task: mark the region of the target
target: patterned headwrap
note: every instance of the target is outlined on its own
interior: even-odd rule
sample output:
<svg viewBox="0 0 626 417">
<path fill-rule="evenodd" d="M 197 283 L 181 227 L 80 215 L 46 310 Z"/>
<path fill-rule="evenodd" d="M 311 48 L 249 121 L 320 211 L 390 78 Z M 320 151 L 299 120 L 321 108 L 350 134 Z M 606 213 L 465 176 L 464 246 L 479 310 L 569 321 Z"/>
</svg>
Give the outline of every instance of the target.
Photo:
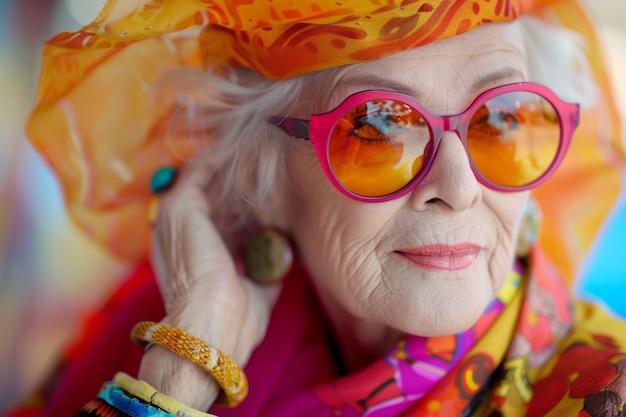
<svg viewBox="0 0 626 417">
<path fill-rule="evenodd" d="M 156 100 L 151 90 L 162 76 L 177 68 L 206 68 L 213 65 L 250 67 L 267 78 L 279 80 L 333 67 L 377 59 L 383 56 L 460 34 L 487 23 L 510 21 L 529 12 L 580 32 L 589 41 L 589 54 L 602 95 L 597 111 L 585 115 L 569 155 L 559 173 L 537 192 L 546 224 L 541 239 L 551 257 L 556 260 L 565 276 L 571 278 L 575 267 L 585 253 L 620 190 L 616 164 L 622 164 L 617 118 L 592 26 L 578 0 L 160 0 L 109 1 L 94 22 L 75 33 L 61 33 L 45 44 L 43 68 L 35 107 L 27 126 L 28 136 L 59 176 L 71 215 L 91 235 L 121 257 L 133 260 L 146 256 L 148 228 L 141 228 L 152 172 L 164 165 L 176 166 L 199 150 L 187 132 L 164 131 L 175 97 L 161 96 Z M 563 194 L 563 184 L 576 180 L 571 195 Z"/>
</svg>

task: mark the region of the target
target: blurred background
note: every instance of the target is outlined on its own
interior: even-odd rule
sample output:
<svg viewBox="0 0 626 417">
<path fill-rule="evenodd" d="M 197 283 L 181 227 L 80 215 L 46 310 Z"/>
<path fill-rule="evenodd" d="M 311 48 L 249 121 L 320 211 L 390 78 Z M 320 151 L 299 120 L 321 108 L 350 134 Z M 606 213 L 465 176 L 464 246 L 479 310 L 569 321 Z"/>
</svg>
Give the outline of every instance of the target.
<svg viewBox="0 0 626 417">
<path fill-rule="evenodd" d="M 38 156 L 30 147 L 23 134 L 23 123 L 33 100 L 39 70 L 41 44 L 57 32 L 74 30 L 93 20 L 105 0 L 0 0 L 0 335 L 0 410 L 33 389 L 38 380 L 52 365 L 61 347 L 76 331 L 81 317 L 106 296 L 127 267 L 100 250 L 68 221 L 62 203 L 58 185 Z M 623 266 L 623 248 L 626 241 L 626 189 L 594 248 L 594 253 L 586 263 L 577 281 L 576 291 L 583 297 L 599 299 L 616 312 L 626 317 L 626 273 Z M 626 114 L 626 30 L 622 22 L 626 14 L 626 1 L 594 0 L 589 5 L 600 25 L 601 35 L 605 39 L 608 62 L 618 93 L 622 114 Z"/>
</svg>

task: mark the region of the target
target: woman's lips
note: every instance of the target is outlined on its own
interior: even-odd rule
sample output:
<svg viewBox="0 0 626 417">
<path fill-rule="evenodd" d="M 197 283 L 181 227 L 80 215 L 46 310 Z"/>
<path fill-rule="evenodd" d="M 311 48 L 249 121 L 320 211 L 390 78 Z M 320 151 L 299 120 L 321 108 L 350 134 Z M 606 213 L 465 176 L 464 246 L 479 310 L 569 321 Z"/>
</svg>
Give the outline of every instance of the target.
<svg viewBox="0 0 626 417">
<path fill-rule="evenodd" d="M 474 244 L 467 243 L 452 246 L 444 245 L 431 245 L 399 250 L 398 253 L 407 258 L 413 263 L 427 269 L 438 270 L 460 270 L 468 267 L 476 261 L 481 251 L 481 247 Z"/>
</svg>

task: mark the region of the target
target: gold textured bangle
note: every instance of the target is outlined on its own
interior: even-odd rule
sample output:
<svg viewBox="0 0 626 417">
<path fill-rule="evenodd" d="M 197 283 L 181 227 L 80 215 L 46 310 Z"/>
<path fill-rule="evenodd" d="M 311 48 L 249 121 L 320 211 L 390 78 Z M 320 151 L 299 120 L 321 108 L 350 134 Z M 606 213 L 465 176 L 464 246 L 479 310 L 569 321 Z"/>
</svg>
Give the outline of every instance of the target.
<svg viewBox="0 0 626 417">
<path fill-rule="evenodd" d="M 122 372 L 117 372 L 112 382 L 131 396 L 138 398 L 145 402 L 171 414 L 175 416 L 194 417 L 216 417 L 215 415 L 202 412 L 184 405 L 160 392 L 144 381 L 137 380 Z"/>
<path fill-rule="evenodd" d="M 216 404 L 234 407 L 244 400 L 248 391 L 248 383 L 245 373 L 231 358 L 214 347 L 207 344 L 198 338 L 180 329 L 170 327 L 164 324 L 148 321 L 143 321 L 136 324 L 130 333 L 133 341 L 142 347 L 149 343 L 158 344 L 201 367 L 213 378 L 222 389 L 224 395 L 219 396 Z"/>
</svg>

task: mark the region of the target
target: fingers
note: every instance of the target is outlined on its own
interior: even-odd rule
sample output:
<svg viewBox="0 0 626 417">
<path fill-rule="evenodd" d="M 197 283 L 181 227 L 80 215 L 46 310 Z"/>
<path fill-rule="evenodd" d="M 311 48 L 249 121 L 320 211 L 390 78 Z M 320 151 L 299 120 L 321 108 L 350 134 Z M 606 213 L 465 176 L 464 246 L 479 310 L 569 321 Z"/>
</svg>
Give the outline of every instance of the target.
<svg viewBox="0 0 626 417">
<path fill-rule="evenodd" d="M 195 163 L 187 166 L 179 172 L 173 185 L 159 195 L 160 205 L 158 218 L 152 230 L 151 260 L 168 316 L 166 318 L 170 325 L 183 328 L 212 343 L 219 339 L 221 345 L 217 346 L 236 359 L 246 360 L 254 347 L 260 342 L 268 325 L 271 311 L 280 290 L 280 286 L 260 286 L 239 275 L 233 257 L 210 218 L 211 208 L 206 192 L 212 173 L 206 164 Z"/>
<path fill-rule="evenodd" d="M 155 272 L 167 314 L 162 323 L 182 329 L 229 355 L 242 367 L 246 364 L 253 350 L 262 339 L 269 324 L 271 311 L 280 290 L 280 286 L 261 286 L 239 275 L 231 254 L 210 217 L 212 208 L 206 192 L 213 173 L 206 164 L 194 163 L 187 166 L 178 173 L 173 185 L 158 195 L 159 205 L 158 215 L 152 229 L 151 261 Z M 207 400 L 210 405 L 218 391 L 213 381 L 196 365 L 183 359 L 159 346 L 153 346 L 144 356 L 139 376 L 162 392 L 192 407 L 207 408 Z"/>
<path fill-rule="evenodd" d="M 220 391 L 218 384 L 206 373 L 199 367 L 158 345 L 153 345 L 144 355 L 138 375 L 139 379 L 145 381 L 158 391 L 189 407 L 203 411 L 208 409 L 217 398 Z"/>
<path fill-rule="evenodd" d="M 225 245 L 210 219 L 210 206 L 204 191 L 211 175 L 210 170 L 200 164 L 188 166 L 177 174 L 174 183 L 158 194 L 159 208 L 152 230 L 151 260 L 167 313 L 162 322 L 185 330 L 225 351 L 233 350 L 239 343 L 241 332 L 245 332 L 241 315 L 231 314 L 232 323 L 225 319 L 219 299 L 226 299 L 225 294 L 231 294 L 237 299 L 232 302 L 247 304 L 245 293 L 242 285 L 237 285 L 238 279 L 234 263 Z M 153 346 L 143 356 L 139 377 L 167 395 L 194 408 L 207 409 L 217 397 L 219 388 L 209 375 L 196 365 L 159 346 Z M 250 353 L 236 355 L 246 360 Z"/>
<path fill-rule="evenodd" d="M 152 230 L 152 262 L 166 306 L 168 313 L 199 298 L 198 302 L 205 303 L 209 301 L 215 302 L 243 315 L 238 311 L 247 300 L 250 294 L 259 299 L 261 308 L 273 305 L 279 292 L 279 286 L 255 286 L 240 277 L 231 253 L 210 218 L 211 209 L 206 190 L 213 174 L 211 168 L 205 164 L 195 163 L 187 166 L 176 175 L 175 183 L 164 193 L 160 194 L 160 206 L 158 219 Z M 259 313 L 261 318 L 268 315 Z"/>
<path fill-rule="evenodd" d="M 159 213 L 157 221 L 152 230 L 152 260 L 168 313 L 174 308 L 190 301 L 189 299 L 201 289 L 205 291 L 218 291 L 228 284 L 233 285 L 238 278 L 233 260 L 224 242 L 210 219 L 211 208 L 204 192 L 211 172 L 201 164 L 186 166 L 177 176 L 175 184 L 166 192 L 160 195 Z"/>
</svg>

